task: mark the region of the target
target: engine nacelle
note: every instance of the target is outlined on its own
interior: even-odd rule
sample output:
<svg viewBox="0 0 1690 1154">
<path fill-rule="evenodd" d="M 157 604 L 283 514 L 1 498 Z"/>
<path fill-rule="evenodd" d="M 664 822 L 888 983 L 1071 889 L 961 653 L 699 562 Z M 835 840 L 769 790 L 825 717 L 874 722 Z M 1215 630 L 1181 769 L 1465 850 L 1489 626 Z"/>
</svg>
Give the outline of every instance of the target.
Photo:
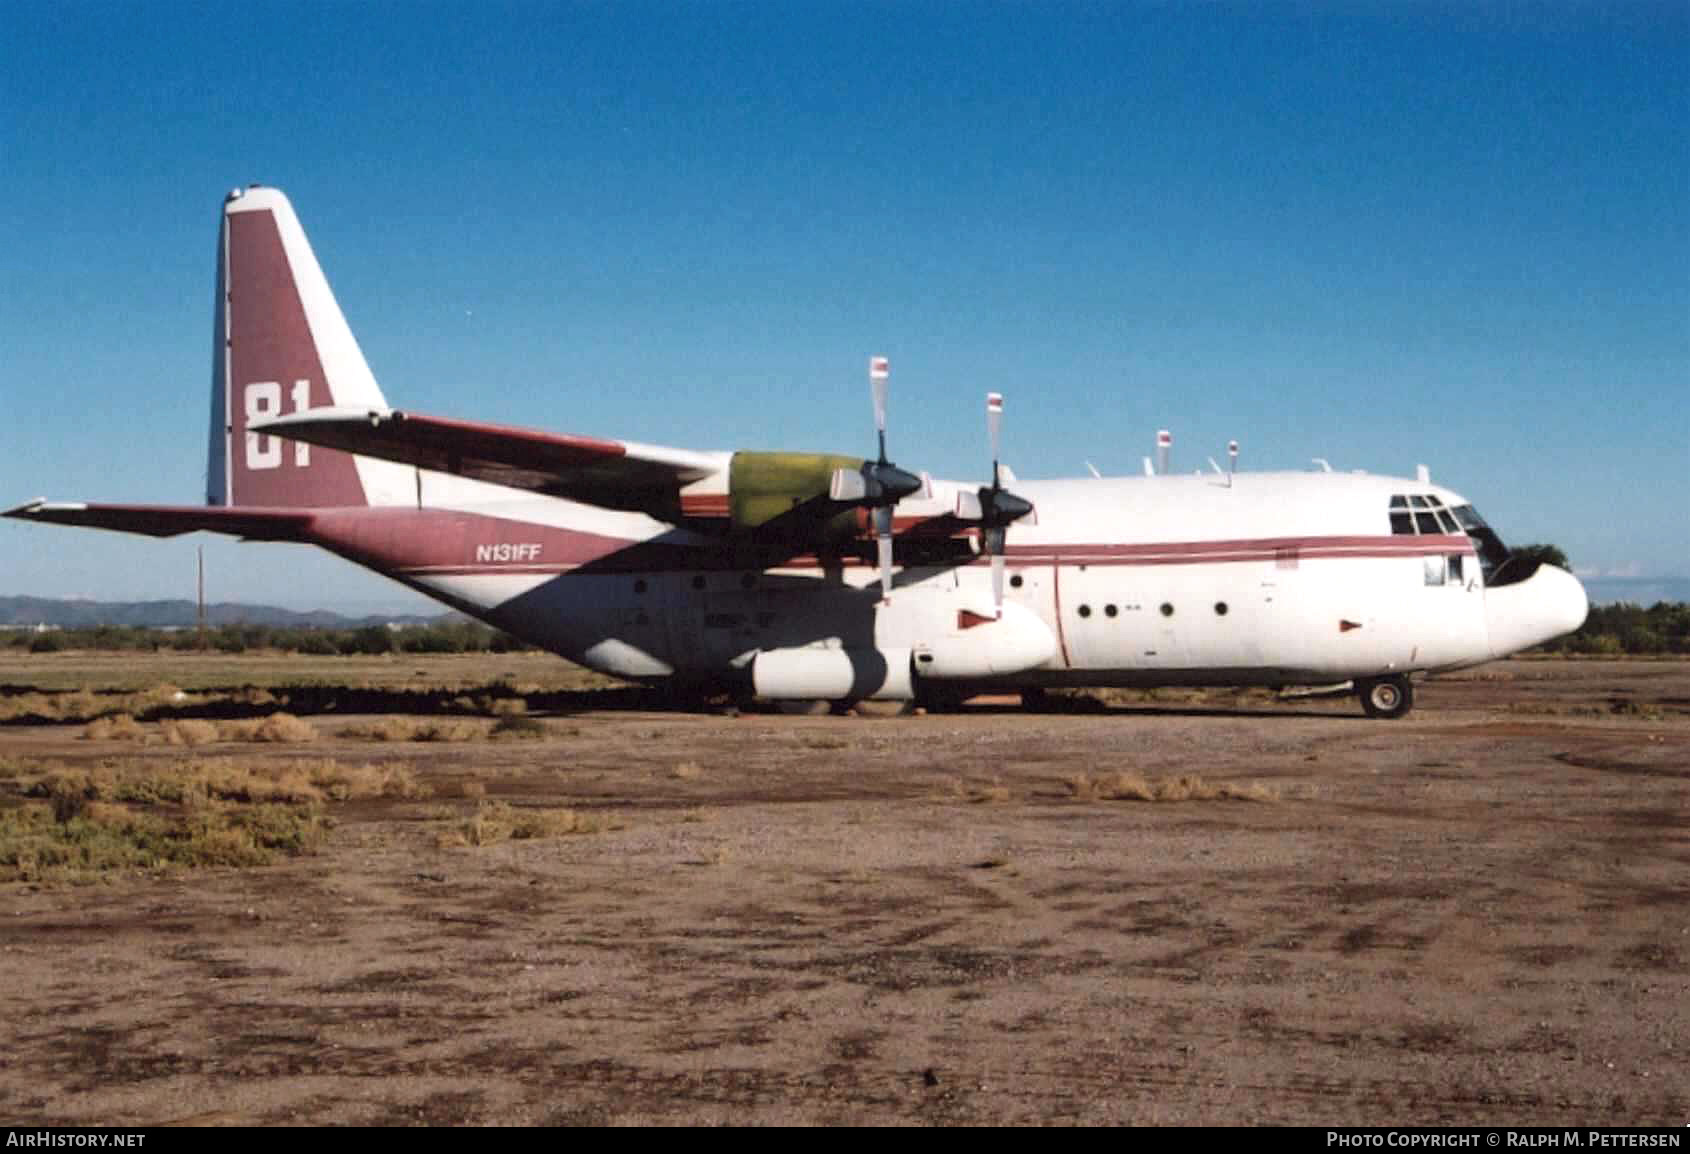
<svg viewBox="0 0 1690 1154">
<path fill-rule="evenodd" d="M 751 665 L 754 692 L 761 697 L 777 700 L 846 700 L 881 699 L 910 700 L 914 696 L 910 649 L 833 649 L 805 647 L 759 651 Z"/>
<path fill-rule="evenodd" d="M 765 532 L 800 510 L 806 515 L 790 527 L 806 545 L 846 541 L 860 534 L 864 526 L 859 508 L 842 508 L 829 496 L 835 471 L 856 471 L 863 465 L 862 459 L 829 454 L 737 451 L 732 457 L 729 472 L 729 503 L 732 526 L 738 532 Z"/>
<path fill-rule="evenodd" d="M 1006 602 L 999 617 L 988 607 L 958 610 L 956 631 L 914 647 L 914 668 L 919 678 L 940 680 L 976 680 L 1022 672 L 1045 664 L 1057 653 L 1058 641 L 1044 621 L 1027 608 Z"/>
</svg>

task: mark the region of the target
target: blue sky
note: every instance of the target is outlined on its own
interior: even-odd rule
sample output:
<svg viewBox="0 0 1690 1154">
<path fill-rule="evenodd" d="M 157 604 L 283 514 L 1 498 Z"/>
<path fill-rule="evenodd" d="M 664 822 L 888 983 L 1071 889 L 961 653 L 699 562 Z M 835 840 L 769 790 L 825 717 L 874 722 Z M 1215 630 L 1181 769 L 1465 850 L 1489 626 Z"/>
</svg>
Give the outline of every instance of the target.
<svg viewBox="0 0 1690 1154">
<path fill-rule="evenodd" d="M 1249 468 L 1335 467 L 1410 474 L 1418 462 L 1475 501 L 1508 540 L 1559 542 L 1586 571 L 1690 575 L 1690 7 L 1661 4 L 429 4 L 96 4 L 10 3 L 0 50 L 0 495 L 194 503 L 203 489 L 216 219 L 226 189 L 257 180 L 287 189 L 390 402 L 425 411 L 696 447 L 873 450 L 865 358 L 893 357 L 892 454 L 901 464 L 959 478 L 984 475 L 983 393 L 1007 394 L 1006 457 L 1023 477 L 1135 471 L 1159 426 L 1174 429 L 1176 463 L 1193 468 L 1236 436 Z M 196 537 L 166 543 L 8 522 L 0 526 L 0 592 L 121 598 L 191 595 Z M 299 547 L 241 546 L 205 537 L 213 597 L 360 609 L 418 604 L 399 587 Z"/>
</svg>

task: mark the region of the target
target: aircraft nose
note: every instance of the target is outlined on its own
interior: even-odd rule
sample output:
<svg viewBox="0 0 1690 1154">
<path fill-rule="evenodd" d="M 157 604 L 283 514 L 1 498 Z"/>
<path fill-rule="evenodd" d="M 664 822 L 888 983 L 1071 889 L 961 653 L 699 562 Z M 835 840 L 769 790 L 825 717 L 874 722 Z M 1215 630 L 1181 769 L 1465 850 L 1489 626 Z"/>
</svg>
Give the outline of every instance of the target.
<svg viewBox="0 0 1690 1154">
<path fill-rule="evenodd" d="M 1587 593 L 1581 582 L 1570 572 L 1554 566 L 1540 567 L 1540 573 L 1547 569 L 1549 586 L 1546 592 L 1546 611 L 1556 631 L 1555 636 L 1573 632 L 1580 628 L 1588 618 L 1589 604 Z"/>
<path fill-rule="evenodd" d="M 1492 653 L 1498 658 L 1574 631 L 1585 622 L 1589 605 L 1584 586 L 1570 573 L 1555 566 L 1541 565 L 1532 576 L 1519 583 L 1486 590 L 1486 615 Z"/>
</svg>

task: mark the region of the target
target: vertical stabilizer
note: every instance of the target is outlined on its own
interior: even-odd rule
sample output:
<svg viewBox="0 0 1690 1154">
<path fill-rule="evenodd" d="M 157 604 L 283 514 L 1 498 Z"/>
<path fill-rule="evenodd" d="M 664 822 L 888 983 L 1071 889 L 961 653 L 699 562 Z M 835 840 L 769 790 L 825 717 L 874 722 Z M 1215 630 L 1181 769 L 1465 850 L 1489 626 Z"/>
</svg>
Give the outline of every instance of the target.
<svg viewBox="0 0 1690 1154">
<path fill-rule="evenodd" d="M 327 407 L 386 410 L 386 402 L 341 312 L 289 201 L 279 190 L 256 186 L 228 194 L 223 207 L 218 258 L 218 289 L 215 313 L 212 424 L 207 483 L 208 503 L 243 506 L 322 507 L 402 503 L 411 486 L 411 471 L 402 466 L 247 431 L 247 423 Z"/>
</svg>

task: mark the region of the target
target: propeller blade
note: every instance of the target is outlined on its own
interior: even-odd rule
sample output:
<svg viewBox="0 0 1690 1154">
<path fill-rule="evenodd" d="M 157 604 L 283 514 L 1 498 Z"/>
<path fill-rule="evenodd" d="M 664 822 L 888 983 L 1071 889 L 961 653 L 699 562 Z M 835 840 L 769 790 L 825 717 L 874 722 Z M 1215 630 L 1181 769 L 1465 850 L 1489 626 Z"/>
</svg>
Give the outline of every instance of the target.
<svg viewBox="0 0 1690 1154">
<path fill-rule="evenodd" d="M 880 444 L 879 462 L 883 464 L 887 462 L 885 447 L 887 424 L 887 408 L 889 381 L 889 359 L 883 356 L 876 356 L 870 358 L 870 375 L 873 397 L 874 416 Z"/>
<path fill-rule="evenodd" d="M 893 559 L 892 510 L 890 506 L 875 508 L 873 517 L 877 538 L 877 546 L 882 598 L 889 601 L 891 588 Z"/>
<path fill-rule="evenodd" d="M 988 525 L 984 533 L 984 547 L 990 558 L 991 574 L 994 608 L 998 617 L 1002 617 L 1005 561 L 1006 528 L 1003 524 Z"/>
<path fill-rule="evenodd" d="M 998 393 L 988 393 L 986 399 L 987 421 L 992 461 L 992 474 L 991 483 L 994 488 L 999 487 L 998 468 L 1000 453 L 1001 424 L 1003 409 L 1003 396 Z"/>
</svg>

